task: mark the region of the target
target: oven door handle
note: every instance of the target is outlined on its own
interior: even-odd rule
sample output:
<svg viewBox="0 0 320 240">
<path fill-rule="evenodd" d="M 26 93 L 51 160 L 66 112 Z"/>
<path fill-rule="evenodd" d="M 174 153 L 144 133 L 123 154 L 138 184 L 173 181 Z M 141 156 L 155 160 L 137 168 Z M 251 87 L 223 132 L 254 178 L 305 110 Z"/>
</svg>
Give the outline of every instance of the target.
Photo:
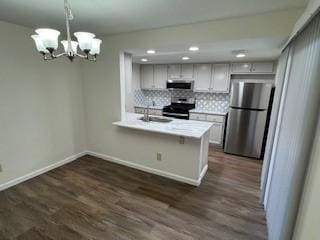
<svg viewBox="0 0 320 240">
<path fill-rule="evenodd" d="M 166 115 L 175 116 L 188 116 L 188 114 L 172 113 L 166 112 L 163 112 L 163 116 L 165 113 Z"/>
</svg>

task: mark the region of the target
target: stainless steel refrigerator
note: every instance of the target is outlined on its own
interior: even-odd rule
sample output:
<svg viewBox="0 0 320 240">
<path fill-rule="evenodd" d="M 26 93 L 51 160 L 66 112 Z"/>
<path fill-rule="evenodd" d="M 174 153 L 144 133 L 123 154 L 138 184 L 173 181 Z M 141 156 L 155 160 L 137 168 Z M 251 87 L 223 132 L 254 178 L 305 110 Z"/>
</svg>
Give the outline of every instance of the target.
<svg viewBox="0 0 320 240">
<path fill-rule="evenodd" d="M 270 105 L 272 93 L 273 85 L 268 83 L 258 83 L 239 81 L 234 81 L 231 86 L 231 92 L 230 105 L 228 117 L 224 151 L 228 153 L 244 156 L 260 159 L 261 158 L 267 126 L 268 113 L 268 109 Z"/>
</svg>

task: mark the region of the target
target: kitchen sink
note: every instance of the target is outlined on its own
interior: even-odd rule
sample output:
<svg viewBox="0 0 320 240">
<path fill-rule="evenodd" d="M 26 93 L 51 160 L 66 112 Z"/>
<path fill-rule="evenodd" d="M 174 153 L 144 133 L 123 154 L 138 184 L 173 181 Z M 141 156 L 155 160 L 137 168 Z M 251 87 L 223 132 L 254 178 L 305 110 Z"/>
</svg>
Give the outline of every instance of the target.
<svg viewBox="0 0 320 240">
<path fill-rule="evenodd" d="M 172 122 L 173 120 L 168 118 L 153 116 L 149 116 L 149 121 L 152 122 L 167 123 Z M 144 121 L 144 117 L 142 117 L 140 118 L 138 119 Z"/>
</svg>

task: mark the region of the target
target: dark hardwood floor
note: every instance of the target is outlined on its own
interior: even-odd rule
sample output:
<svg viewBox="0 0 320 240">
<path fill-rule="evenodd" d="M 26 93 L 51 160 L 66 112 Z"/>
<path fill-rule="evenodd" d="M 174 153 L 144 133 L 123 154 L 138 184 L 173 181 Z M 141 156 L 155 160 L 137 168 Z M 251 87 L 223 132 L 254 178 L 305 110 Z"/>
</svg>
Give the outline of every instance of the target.
<svg viewBox="0 0 320 240">
<path fill-rule="evenodd" d="M 209 169 L 200 187 L 194 187 L 167 179 L 104 161 L 90 156 L 86 156 L 73 162 L 11 188 L 0 192 L 0 239 L 38 240 L 89 239 L 135 239 L 139 240 L 150 239 L 163 239 L 167 240 L 184 239 L 219 239 L 223 240 L 254 239 L 266 239 L 266 224 L 263 210 L 259 203 L 259 178 L 261 170 L 261 162 L 225 154 L 218 150 L 210 149 L 209 164 Z"/>
</svg>

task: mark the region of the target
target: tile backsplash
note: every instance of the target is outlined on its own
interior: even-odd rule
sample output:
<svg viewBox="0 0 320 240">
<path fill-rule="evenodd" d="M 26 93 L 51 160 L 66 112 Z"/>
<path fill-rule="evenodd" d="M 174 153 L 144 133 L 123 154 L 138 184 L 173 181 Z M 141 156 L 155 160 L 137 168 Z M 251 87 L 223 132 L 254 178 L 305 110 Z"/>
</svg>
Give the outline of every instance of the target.
<svg viewBox="0 0 320 240">
<path fill-rule="evenodd" d="M 227 93 L 207 93 L 184 91 L 177 91 L 155 90 L 135 90 L 135 105 L 146 105 L 150 104 L 151 106 L 153 100 L 157 106 L 163 106 L 171 104 L 171 97 L 196 97 L 196 109 L 205 111 L 224 112 L 228 111 L 230 95 Z"/>
</svg>

